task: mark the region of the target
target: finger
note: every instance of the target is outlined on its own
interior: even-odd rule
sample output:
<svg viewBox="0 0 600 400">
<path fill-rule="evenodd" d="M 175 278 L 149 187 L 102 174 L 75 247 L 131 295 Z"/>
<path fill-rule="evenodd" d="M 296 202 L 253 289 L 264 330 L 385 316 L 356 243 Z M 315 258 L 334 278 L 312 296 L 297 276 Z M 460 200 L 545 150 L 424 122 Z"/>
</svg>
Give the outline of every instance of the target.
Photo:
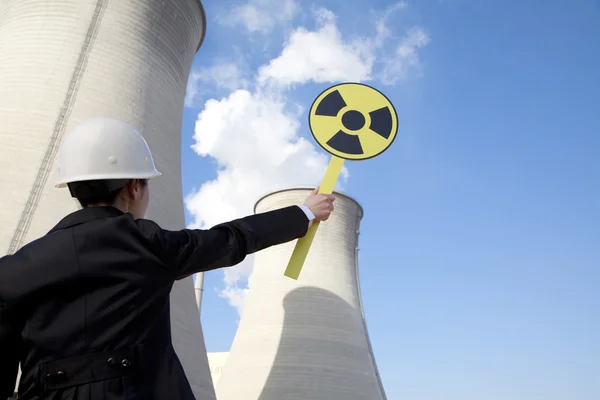
<svg viewBox="0 0 600 400">
<path fill-rule="evenodd" d="M 315 195 L 318 194 L 319 186 L 316 187 L 316 188 L 311 191 L 311 195 Z"/>
</svg>

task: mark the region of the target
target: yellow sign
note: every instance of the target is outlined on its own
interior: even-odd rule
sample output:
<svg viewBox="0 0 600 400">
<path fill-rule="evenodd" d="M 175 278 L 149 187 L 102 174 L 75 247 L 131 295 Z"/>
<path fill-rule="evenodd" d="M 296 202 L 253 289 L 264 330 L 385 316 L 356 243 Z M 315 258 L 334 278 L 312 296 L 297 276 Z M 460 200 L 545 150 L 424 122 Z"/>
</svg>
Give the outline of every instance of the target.
<svg viewBox="0 0 600 400">
<path fill-rule="evenodd" d="M 385 151 L 395 139 L 398 125 L 396 112 L 392 104 L 383 94 L 367 85 L 352 83 L 348 83 L 334 86 L 326 90 L 317 97 L 311 108 L 309 116 L 309 125 L 314 138 L 324 150 L 335 156 L 349 160 L 362 160 L 374 157 Z"/>
<path fill-rule="evenodd" d="M 387 97 L 377 90 L 367 85 L 355 83 L 345 83 L 331 87 L 320 94 L 313 103 L 309 115 L 309 125 L 313 136 L 317 142 L 323 149 L 332 154 L 332 158 L 319 189 L 319 193 L 332 194 L 345 160 L 363 160 L 375 157 L 388 149 L 395 139 L 398 127 L 398 119 L 394 107 Z M 305 236 L 298 240 L 284 274 L 293 279 L 298 278 L 319 225 L 318 220 L 312 224 Z"/>
</svg>

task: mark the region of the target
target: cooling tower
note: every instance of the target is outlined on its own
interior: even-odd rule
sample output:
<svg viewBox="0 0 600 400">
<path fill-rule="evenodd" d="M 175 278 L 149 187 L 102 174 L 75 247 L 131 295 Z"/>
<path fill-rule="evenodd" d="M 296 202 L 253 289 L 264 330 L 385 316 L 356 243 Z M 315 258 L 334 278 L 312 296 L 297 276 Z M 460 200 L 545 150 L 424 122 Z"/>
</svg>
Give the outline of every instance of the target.
<svg viewBox="0 0 600 400">
<path fill-rule="evenodd" d="M 239 327 L 217 385 L 217 399 L 222 400 L 383 400 L 385 397 L 371 348 L 362 308 L 357 265 L 357 251 L 359 227 L 363 212 L 361 206 L 348 196 L 336 192 L 335 211 L 327 222 L 321 224 L 299 279 L 295 281 L 283 275 L 293 249 L 295 242 L 266 249 L 255 256 L 254 268 Z M 311 190 L 296 188 L 276 192 L 259 200 L 255 208 L 255 212 L 263 212 L 303 202 Z"/>
<path fill-rule="evenodd" d="M 207 355 L 213 383 L 216 386 L 220 377 L 221 372 L 224 365 L 227 359 L 228 353 L 226 352 L 209 352 Z"/>
<path fill-rule="evenodd" d="M 120 118 L 142 131 L 153 151 L 156 166 L 164 175 L 150 182 L 152 200 L 148 216 L 169 230 L 185 228 L 181 180 L 181 122 L 186 85 L 193 58 L 202 43 L 205 31 L 205 16 L 200 0 L 0 0 L 0 248 L 10 254 L 26 243 L 43 235 L 64 216 L 78 208 L 68 191 L 53 188 L 57 172 L 56 153 L 65 132 L 84 119 L 103 116 Z M 196 305 L 192 277 L 176 284 L 172 292 L 172 320 L 173 342 L 196 396 L 200 399 L 215 399 Z"/>
</svg>

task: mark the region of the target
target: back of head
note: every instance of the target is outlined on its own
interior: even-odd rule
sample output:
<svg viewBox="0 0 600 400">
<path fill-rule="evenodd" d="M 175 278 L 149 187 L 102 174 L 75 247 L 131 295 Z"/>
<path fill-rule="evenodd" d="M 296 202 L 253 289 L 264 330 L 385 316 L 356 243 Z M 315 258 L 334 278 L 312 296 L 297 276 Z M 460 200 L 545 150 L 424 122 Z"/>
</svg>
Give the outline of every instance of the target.
<svg viewBox="0 0 600 400">
<path fill-rule="evenodd" d="M 58 155 L 59 171 L 56 187 L 63 188 L 68 186 L 72 196 L 77 198 L 84 207 L 94 203 L 102 203 L 111 204 L 120 190 L 132 179 L 138 179 L 144 181 L 161 175 L 155 167 L 151 152 L 146 141 L 140 133 L 130 125 L 120 120 L 112 118 L 95 118 L 78 123 L 63 139 Z"/>
</svg>

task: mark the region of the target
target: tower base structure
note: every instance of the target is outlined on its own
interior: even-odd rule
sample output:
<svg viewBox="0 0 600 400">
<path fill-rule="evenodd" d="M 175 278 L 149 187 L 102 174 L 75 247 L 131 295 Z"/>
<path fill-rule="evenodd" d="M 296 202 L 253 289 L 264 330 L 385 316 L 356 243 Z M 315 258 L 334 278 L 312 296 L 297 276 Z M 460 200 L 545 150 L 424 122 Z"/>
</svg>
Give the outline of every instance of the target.
<svg viewBox="0 0 600 400">
<path fill-rule="evenodd" d="M 250 281 L 250 288 L 238 330 L 217 384 L 217 399 L 222 400 L 385 400 L 385 395 L 376 366 L 363 313 L 358 275 L 357 252 L 359 226 L 363 213 L 361 206 L 353 199 L 341 193 L 336 193 L 335 211 L 327 222 L 321 223 L 298 281 L 287 278 L 283 274 L 296 242 L 266 249 L 255 256 L 254 269 Z M 269 194 L 258 201 L 255 208 L 257 213 L 302 203 L 312 189 L 294 188 Z"/>
</svg>

